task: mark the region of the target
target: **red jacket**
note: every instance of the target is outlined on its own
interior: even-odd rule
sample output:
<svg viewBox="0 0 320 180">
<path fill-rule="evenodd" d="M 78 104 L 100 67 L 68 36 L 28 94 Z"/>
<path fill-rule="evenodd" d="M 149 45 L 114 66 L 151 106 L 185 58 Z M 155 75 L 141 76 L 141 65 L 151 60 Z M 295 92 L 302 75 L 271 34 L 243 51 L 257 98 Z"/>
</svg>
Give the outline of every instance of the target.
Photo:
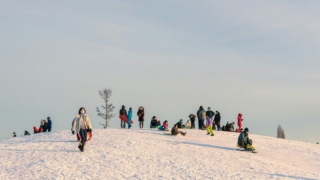
<svg viewBox="0 0 320 180">
<path fill-rule="evenodd" d="M 164 122 L 163 125 L 164 128 L 168 128 L 168 123 L 166 122 Z"/>
<path fill-rule="evenodd" d="M 238 118 L 238 125 L 239 127 L 242 126 L 242 114 L 239 113 L 237 120 Z"/>
</svg>

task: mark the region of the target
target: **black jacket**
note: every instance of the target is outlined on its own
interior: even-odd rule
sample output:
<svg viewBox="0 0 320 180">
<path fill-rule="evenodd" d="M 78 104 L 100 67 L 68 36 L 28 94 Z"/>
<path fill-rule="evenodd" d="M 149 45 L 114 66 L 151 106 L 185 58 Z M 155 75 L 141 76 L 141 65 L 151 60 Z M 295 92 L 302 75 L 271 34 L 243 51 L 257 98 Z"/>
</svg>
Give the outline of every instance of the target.
<svg viewBox="0 0 320 180">
<path fill-rule="evenodd" d="M 121 115 L 125 115 L 127 118 L 127 112 L 125 108 L 122 108 L 119 113 Z"/>
<path fill-rule="evenodd" d="M 214 118 L 214 121 L 216 125 L 220 125 L 220 122 L 221 118 L 220 113 L 217 113 Z"/>
<path fill-rule="evenodd" d="M 139 121 L 144 121 L 144 109 L 142 110 L 139 109 L 138 113 L 137 111 L 137 115 L 139 116 Z"/>
<path fill-rule="evenodd" d="M 209 116 L 211 119 L 215 114 L 213 111 L 209 110 L 207 111 L 206 112 L 206 116 Z"/>
</svg>

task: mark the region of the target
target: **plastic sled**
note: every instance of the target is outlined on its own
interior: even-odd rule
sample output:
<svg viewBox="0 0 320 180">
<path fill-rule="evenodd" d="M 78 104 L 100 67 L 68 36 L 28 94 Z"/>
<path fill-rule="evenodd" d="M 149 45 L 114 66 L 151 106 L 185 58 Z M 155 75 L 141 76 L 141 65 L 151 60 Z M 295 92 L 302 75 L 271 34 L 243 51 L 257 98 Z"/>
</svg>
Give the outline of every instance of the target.
<svg viewBox="0 0 320 180">
<path fill-rule="evenodd" d="M 90 141 L 92 137 L 92 132 L 87 132 L 87 140 L 85 141 Z M 77 141 L 81 141 L 81 137 L 79 133 L 77 135 Z"/>
</svg>

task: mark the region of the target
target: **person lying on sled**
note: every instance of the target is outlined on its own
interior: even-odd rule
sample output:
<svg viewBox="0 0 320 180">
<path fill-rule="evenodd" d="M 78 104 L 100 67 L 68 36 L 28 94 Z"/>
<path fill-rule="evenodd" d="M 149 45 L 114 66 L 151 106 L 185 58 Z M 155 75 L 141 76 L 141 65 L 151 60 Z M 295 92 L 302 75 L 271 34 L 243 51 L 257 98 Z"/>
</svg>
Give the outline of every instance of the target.
<svg viewBox="0 0 320 180">
<path fill-rule="evenodd" d="M 241 132 L 238 138 L 238 146 L 242 148 L 248 149 L 252 147 L 252 141 L 253 140 L 249 139 L 249 129 L 247 128 L 245 128 L 245 130 Z"/>
</svg>

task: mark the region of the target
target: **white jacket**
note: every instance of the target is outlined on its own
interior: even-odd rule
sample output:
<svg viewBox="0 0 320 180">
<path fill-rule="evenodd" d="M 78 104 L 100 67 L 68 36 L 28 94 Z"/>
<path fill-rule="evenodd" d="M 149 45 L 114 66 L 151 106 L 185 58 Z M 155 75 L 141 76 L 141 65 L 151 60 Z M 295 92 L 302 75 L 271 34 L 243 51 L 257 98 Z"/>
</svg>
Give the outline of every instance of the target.
<svg viewBox="0 0 320 180">
<path fill-rule="evenodd" d="M 75 133 L 79 133 L 80 129 L 80 119 L 81 117 L 78 113 L 75 118 L 75 124 L 74 122 L 72 130 L 75 131 L 77 132 Z M 89 117 L 85 114 L 83 115 L 84 119 L 83 120 L 85 124 L 88 129 L 92 129 L 91 123 Z"/>
</svg>

